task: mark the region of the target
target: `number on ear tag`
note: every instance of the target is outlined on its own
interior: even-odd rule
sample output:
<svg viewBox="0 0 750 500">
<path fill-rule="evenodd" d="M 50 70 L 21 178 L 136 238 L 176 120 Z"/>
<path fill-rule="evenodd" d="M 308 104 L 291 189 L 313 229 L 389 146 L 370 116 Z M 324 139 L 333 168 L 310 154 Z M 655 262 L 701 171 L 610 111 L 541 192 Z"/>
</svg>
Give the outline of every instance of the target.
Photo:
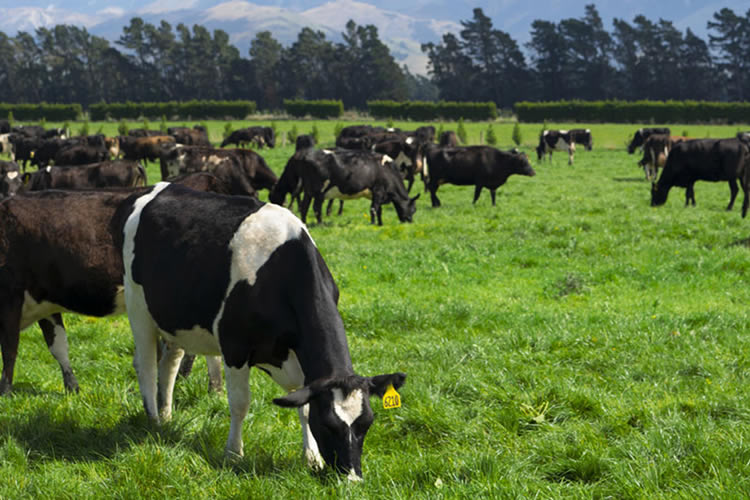
<svg viewBox="0 0 750 500">
<path fill-rule="evenodd" d="M 383 397 L 383 405 L 384 409 L 390 409 L 399 408 L 401 405 L 401 401 L 400 396 L 395 389 L 391 383 L 388 387 Z"/>
</svg>

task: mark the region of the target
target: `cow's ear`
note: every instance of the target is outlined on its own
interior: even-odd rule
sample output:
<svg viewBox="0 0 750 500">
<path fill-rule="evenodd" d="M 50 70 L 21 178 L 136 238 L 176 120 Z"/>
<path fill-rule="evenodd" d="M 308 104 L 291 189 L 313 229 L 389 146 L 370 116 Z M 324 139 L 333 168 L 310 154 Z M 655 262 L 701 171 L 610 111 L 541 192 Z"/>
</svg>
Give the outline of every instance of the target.
<svg viewBox="0 0 750 500">
<path fill-rule="evenodd" d="M 422 194 L 420 193 L 418 194 L 414 197 L 410 199 L 410 202 L 414 203 L 420 196 Z"/>
<path fill-rule="evenodd" d="M 290 393 L 285 397 L 273 399 L 273 403 L 279 406 L 289 408 L 300 407 L 308 403 L 315 396 L 315 392 L 307 386 Z"/>
<path fill-rule="evenodd" d="M 375 376 L 369 378 L 370 395 L 376 395 L 382 398 L 390 385 L 393 385 L 394 389 L 398 389 L 405 383 L 406 375 L 405 373 L 398 372 L 396 373 Z"/>
</svg>

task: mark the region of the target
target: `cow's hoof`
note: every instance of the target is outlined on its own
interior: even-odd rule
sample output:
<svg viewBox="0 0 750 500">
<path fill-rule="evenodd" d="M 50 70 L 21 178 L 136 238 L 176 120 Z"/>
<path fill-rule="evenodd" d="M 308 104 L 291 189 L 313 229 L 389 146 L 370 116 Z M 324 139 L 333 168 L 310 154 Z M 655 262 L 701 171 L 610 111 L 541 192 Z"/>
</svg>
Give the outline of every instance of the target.
<svg viewBox="0 0 750 500">
<path fill-rule="evenodd" d="M 66 392 L 79 394 L 79 386 L 77 380 L 75 376 L 71 371 L 67 373 L 63 373 L 63 379 L 64 385 Z"/>
<path fill-rule="evenodd" d="M 241 449 L 239 452 L 227 449 L 225 449 L 224 457 L 226 462 L 230 464 L 236 464 L 240 462 L 243 458 L 243 453 Z"/>
<path fill-rule="evenodd" d="M 1 380 L 0 381 L 0 396 L 6 395 L 10 393 L 12 388 L 12 384 L 8 383 L 7 380 L 3 379 Z"/>
</svg>

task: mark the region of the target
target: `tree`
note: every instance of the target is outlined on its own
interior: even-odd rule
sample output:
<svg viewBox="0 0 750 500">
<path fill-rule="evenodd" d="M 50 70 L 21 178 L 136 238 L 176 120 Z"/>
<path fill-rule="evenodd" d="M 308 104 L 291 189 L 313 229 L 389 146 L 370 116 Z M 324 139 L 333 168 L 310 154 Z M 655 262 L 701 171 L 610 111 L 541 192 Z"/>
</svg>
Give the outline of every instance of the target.
<svg viewBox="0 0 750 500">
<path fill-rule="evenodd" d="M 281 59 L 282 47 L 280 43 L 274 39 L 269 31 L 258 32 L 252 42 L 249 51 L 251 66 L 252 97 L 258 102 L 260 107 L 267 109 L 274 109 L 281 106 L 276 75 L 278 65 Z"/>
<path fill-rule="evenodd" d="M 730 100 L 745 100 L 750 94 L 748 87 L 748 79 L 745 75 L 750 65 L 750 57 L 747 52 L 750 48 L 750 9 L 744 17 L 737 16 L 730 8 L 724 8 L 713 15 L 713 20 L 709 20 L 707 24 L 709 30 L 717 34 L 709 34 L 710 46 L 718 51 L 716 65 L 722 72 L 727 84 L 727 95 Z"/>
</svg>

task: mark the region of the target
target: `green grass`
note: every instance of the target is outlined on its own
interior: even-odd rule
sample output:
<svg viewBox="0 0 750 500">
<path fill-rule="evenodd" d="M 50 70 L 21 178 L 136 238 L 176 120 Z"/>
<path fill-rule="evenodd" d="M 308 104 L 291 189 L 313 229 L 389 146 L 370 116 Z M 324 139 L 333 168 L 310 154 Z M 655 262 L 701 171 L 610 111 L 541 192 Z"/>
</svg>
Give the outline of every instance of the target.
<svg viewBox="0 0 750 500">
<path fill-rule="evenodd" d="M 369 375 L 399 370 L 408 374 L 400 409 L 386 411 L 373 399 L 376 420 L 367 437 L 363 459 L 364 483 L 352 485 L 333 474 L 313 474 L 304 466 L 297 413 L 270 404 L 282 391 L 260 372 L 251 375 L 252 405 L 244 430 L 246 457 L 237 464 L 224 464 L 222 452 L 230 423 L 225 396 L 207 393 L 204 363 L 199 360 L 191 377 L 177 383 L 173 421 L 156 429 L 145 418 L 132 364 L 132 342 L 126 317 L 102 320 L 67 315 L 72 362 L 82 389 L 80 395 L 64 395 L 60 373 L 35 326 L 22 334 L 13 396 L 0 399 L 0 498 L 183 497 L 209 498 L 350 497 L 395 498 L 516 497 L 564 498 L 737 498 L 750 496 L 750 347 L 747 305 L 750 301 L 750 222 L 725 209 L 729 194 L 726 183 L 697 183 L 697 207 L 684 208 L 684 189 L 673 190 L 665 207 L 649 207 L 649 185 L 622 142 L 637 126 L 592 125 L 596 150 L 577 154 L 575 166 L 569 168 L 565 154 L 555 154 L 552 163 L 535 163 L 536 178 L 511 176 L 492 208 L 486 191 L 474 207 L 471 187 L 441 186 L 442 208 L 431 209 L 426 193 L 420 198 L 413 224 L 399 224 L 392 206 L 383 210 L 384 227 L 370 227 L 367 200 L 346 202 L 343 216 L 331 216 L 309 229 L 341 289 L 340 306 L 356 371 Z M 290 145 L 263 153 L 278 173 L 292 150 Z M 696 135 L 732 136 L 736 127 L 693 127 Z M 524 125 L 524 147 L 530 153 L 540 125 Z M 502 147 L 510 146 L 510 124 L 494 124 Z M 322 135 L 332 135 L 334 122 L 317 122 Z M 487 124 L 468 124 L 471 137 Z M 311 122 L 297 122 L 300 134 L 311 128 Z"/>
</svg>

